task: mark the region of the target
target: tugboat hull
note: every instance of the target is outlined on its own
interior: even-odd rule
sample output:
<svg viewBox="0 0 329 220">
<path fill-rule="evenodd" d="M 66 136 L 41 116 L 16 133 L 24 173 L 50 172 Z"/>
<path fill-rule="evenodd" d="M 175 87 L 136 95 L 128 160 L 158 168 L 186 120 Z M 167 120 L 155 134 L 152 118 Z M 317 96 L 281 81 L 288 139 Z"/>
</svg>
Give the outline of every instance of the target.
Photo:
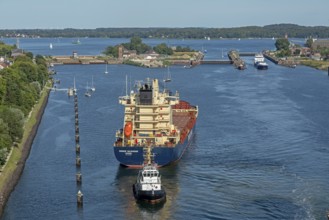
<svg viewBox="0 0 329 220">
<path fill-rule="evenodd" d="M 146 191 L 138 190 L 136 186 L 136 184 L 134 184 L 133 187 L 133 193 L 136 200 L 142 202 L 153 204 L 156 204 L 161 203 L 166 201 L 166 194 L 164 189 L 152 191 Z"/>
</svg>

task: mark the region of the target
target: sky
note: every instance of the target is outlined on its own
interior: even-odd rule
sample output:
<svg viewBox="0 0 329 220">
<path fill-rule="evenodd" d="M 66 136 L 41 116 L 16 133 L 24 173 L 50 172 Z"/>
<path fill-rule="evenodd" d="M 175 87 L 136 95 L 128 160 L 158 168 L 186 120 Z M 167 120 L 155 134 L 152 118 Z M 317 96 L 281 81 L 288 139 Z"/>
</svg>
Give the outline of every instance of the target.
<svg viewBox="0 0 329 220">
<path fill-rule="evenodd" d="M 222 28 L 252 26 L 262 26 L 272 24 L 288 23 L 306 26 L 329 26 L 329 0 L 0 0 L 0 29 L 39 29 L 86 28 L 91 29 L 105 27 L 103 28 L 116 27 L 189 27 Z"/>
</svg>

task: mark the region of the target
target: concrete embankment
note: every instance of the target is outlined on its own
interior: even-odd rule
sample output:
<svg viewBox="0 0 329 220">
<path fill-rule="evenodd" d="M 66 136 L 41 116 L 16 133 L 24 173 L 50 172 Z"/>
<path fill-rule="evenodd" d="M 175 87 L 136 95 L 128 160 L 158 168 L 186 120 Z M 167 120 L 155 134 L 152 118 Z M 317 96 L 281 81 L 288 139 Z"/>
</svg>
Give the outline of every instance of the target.
<svg viewBox="0 0 329 220">
<path fill-rule="evenodd" d="M 6 178 L 2 180 L 5 182 L 0 189 L 0 219 L 2 215 L 6 204 L 9 198 L 11 193 L 14 189 L 17 184 L 24 169 L 25 163 L 29 155 L 33 142 L 34 138 L 36 134 L 43 115 L 45 109 L 47 105 L 50 92 L 51 91 L 45 88 L 44 92 L 47 93 L 40 99 L 41 103 L 36 109 L 35 107 L 36 114 L 32 114 L 31 118 L 28 120 L 36 120 L 35 124 L 32 127 L 30 131 L 24 131 L 24 136 L 27 137 L 21 145 L 17 147 L 21 154 L 19 158 L 16 162 L 8 161 L 16 164 L 15 168 L 6 175 L 2 175 L 1 178 Z M 4 169 L 9 169 L 8 166 Z M 12 160 L 11 158 L 8 160 Z"/>
</svg>

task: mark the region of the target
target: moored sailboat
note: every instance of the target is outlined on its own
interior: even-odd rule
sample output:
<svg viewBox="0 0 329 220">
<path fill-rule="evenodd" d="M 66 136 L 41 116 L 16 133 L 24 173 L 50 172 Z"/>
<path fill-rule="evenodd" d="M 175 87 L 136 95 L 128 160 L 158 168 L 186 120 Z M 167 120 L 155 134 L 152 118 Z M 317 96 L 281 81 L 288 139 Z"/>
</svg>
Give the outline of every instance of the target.
<svg viewBox="0 0 329 220">
<path fill-rule="evenodd" d="M 108 71 L 107 64 L 106 62 L 105 71 L 105 72 L 103 73 L 108 74 Z"/>
<path fill-rule="evenodd" d="M 165 79 L 164 78 L 164 82 L 171 82 L 171 76 L 169 68 L 169 65 L 167 68 L 167 75 Z"/>
<path fill-rule="evenodd" d="M 96 89 L 93 84 L 93 75 L 92 78 L 92 83 L 90 89 L 92 92 L 95 92 L 95 88 Z"/>
<path fill-rule="evenodd" d="M 91 93 L 89 88 L 88 85 L 88 81 L 87 83 L 85 95 L 87 97 L 91 97 Z"/>
</svg>

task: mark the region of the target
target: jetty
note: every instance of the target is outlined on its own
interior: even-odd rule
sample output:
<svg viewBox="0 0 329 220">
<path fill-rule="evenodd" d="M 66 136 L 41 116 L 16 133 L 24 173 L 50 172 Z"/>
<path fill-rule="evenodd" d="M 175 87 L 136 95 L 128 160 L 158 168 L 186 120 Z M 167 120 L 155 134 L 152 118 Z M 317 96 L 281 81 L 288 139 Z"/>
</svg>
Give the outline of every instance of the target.
<svg viewBox="0 0 329 220">
<path fill-rule="evenodd" d="M 239 52 L 235 50 L 231 50 L 230 52 L 229 50 L 228 56 L 229 58 L 232 62 L 234 66 L 238 69 L 242 70 L 246 68 L 245 62 L 240 58 Z"/>
<path fill-rule="evenodd" d="M 264 51 L 266 52 L 263 52 L 263 56 L 267 59 L 276 64 L 292 68 L 295 68 L 298 63 L 294 60 L 290 59 L 279 59 L 274 56 L 274 54 L 272 54 L 268 51 Z"/>
</svg>

